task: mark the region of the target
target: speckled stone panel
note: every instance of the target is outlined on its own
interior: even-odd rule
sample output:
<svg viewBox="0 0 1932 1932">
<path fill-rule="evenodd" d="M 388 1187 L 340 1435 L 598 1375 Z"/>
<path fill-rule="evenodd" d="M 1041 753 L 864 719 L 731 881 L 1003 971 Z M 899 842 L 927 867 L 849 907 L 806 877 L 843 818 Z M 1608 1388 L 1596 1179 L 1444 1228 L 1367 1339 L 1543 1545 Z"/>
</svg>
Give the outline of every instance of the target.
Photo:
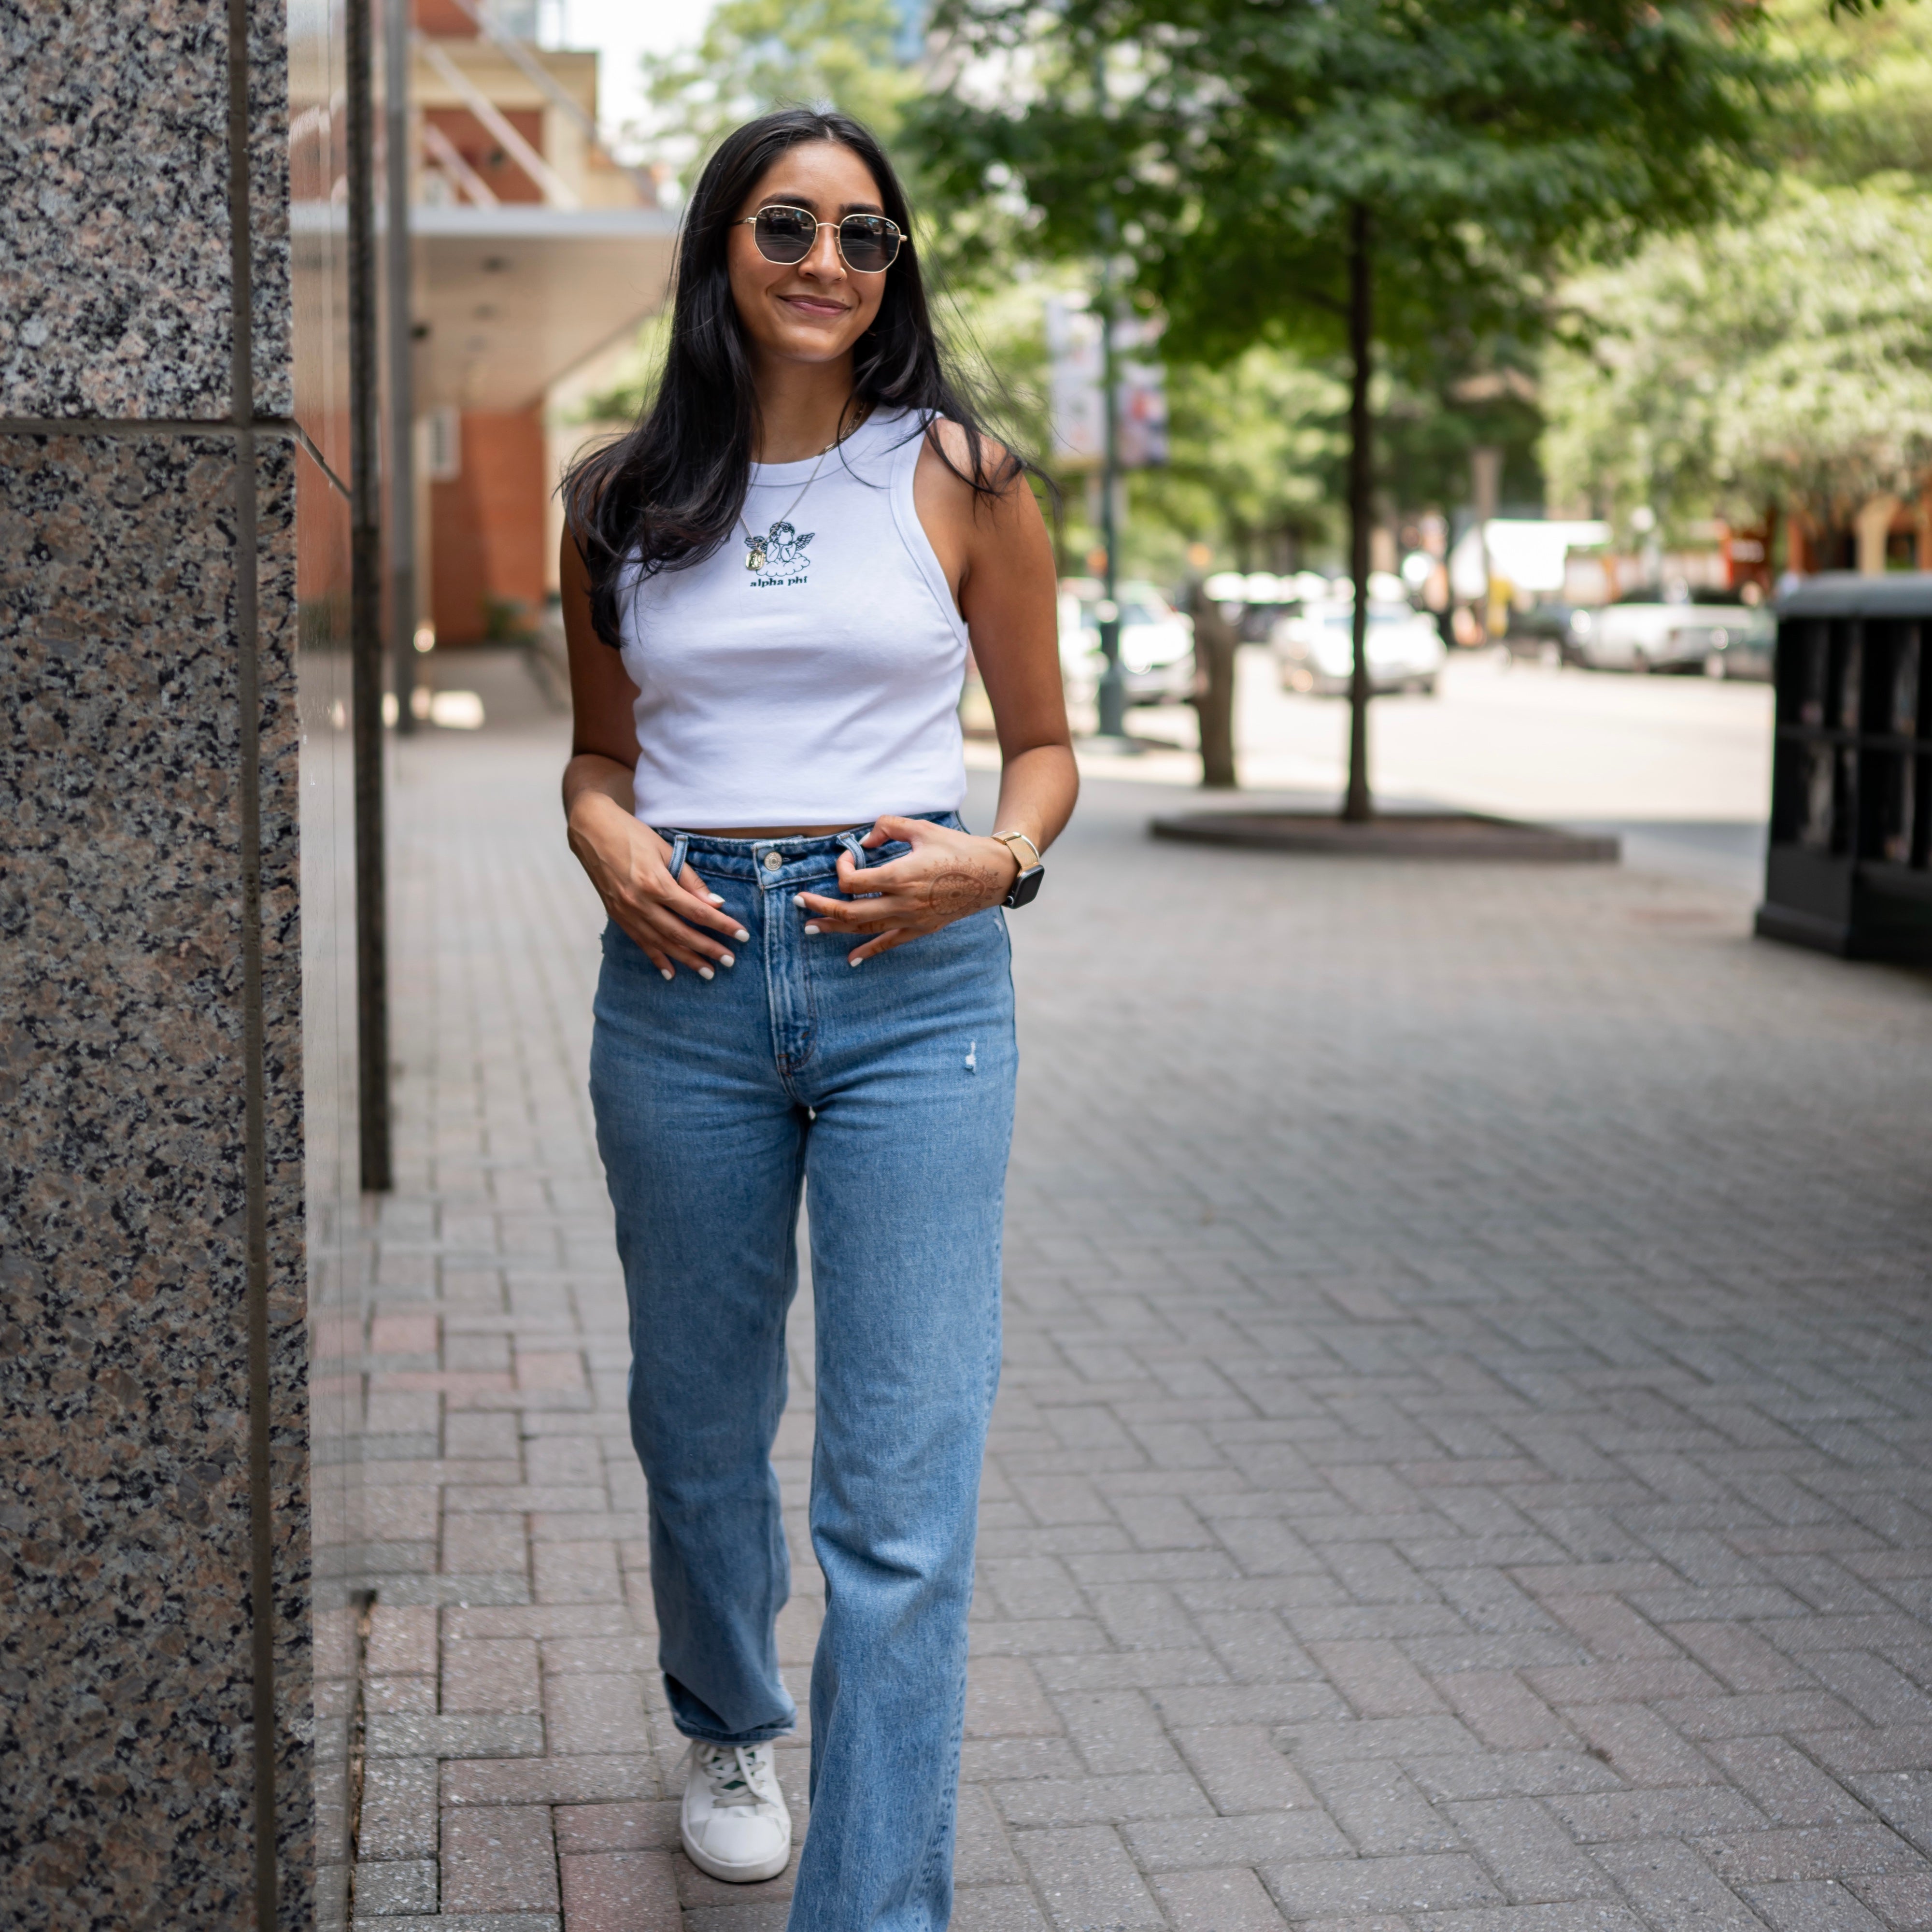
<svg viewBox="0 0 1932 1932">
<path fill-rule="evenodd" d="M 293 358 L 293 277 L 289 188 L 289 159 L 292 130 L 287 37 L 288 0 L 251 0 L 249 101 L 252 298 L 251 324 L 254 412 L 258 417 L 290 417 L 294 412 Z"/>
<path fill-rule="evenodd" d="M 230 438 L 12 437 L 0 448 L 0 1464 L 7 1472 L 0 1557 L 0 1863 L 10 1870 L 9 1925 L 127 1931 L 248 1924 L 252 1909 L 251 1618 L 262 1607 L 275 1618 L 282 1926 L 310 1920 L 309 1598 L 297 877 L 292 467 L 285 447 L 265 444 L 258 465 L 263 982 L 274 1603 L 250 1603 L 239 665 L 234 592 L 234 451 Z"/>
<path fill-rule="evenodd" d="M 232 412 L 227 12 L 225 1 L 0 0 L 0 416 L 218 418 Z M 255 412 L 290 412 L 290 258 L 286 184 L 288 122 L 284 0 L 254 0 L 250 19 L 250 173 Z"/>
<path fill-rule="evenodd" d="M 311 1355 L 307 1258 L 301 799 L 302 728 L 298 698 L 298 650 L 303 611 L 298 593 L 297 451 L 290 442 L 262 437 L 256 441 L 260 815 L 268 1314 L 271 1393 L 271 1504 L 274 1544 L 279 1932 L 311 1932 L 314 1864 L 312 1464 L 308 1389 Z"/>
<path fill-rule="evenodd" d="M 314 1565 L 315 1932 L 341 1932 L 346 1918 L 352 1804 L 350 1756 L 359 1649 L 357 1558 L 361 1504 L 362 1366 L 369 1269 L 361 1231 L 356 1069 L 353 758 L 348 720 L 352 685 L 347 635 L 350 531 L 346 500 L 306 452 L 295 452 L 300 594 L 298 704 L 301 727 L 302 1044 L 310 1370 L 309 1385 L 311 1544 Z"/>
</svg>

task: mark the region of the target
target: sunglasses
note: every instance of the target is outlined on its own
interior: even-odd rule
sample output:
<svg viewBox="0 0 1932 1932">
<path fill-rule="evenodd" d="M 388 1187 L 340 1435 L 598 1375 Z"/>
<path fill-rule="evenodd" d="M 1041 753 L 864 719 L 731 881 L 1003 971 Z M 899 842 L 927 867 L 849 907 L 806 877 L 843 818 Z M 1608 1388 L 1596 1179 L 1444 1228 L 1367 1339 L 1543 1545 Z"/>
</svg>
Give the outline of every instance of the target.
<svg viewBox="0 0 1932 1932">
<path fill-rule="evenodd" d="M 835 230 L 839 254 L 846 267 L 856 273 L 882 273 L 896 260 L 904 237 L 896 224 L 881 215 L 860 213 L 849 214 L 836 222 L 820 222 L 809 210 L 786 205 L 772 203 L 736 224 L 751 226 L 755 244 L 763 258 L 775 264 L 791 266 L 805 261 L 815 244 L 818 230 L 826 226 Z"/>
</svg>

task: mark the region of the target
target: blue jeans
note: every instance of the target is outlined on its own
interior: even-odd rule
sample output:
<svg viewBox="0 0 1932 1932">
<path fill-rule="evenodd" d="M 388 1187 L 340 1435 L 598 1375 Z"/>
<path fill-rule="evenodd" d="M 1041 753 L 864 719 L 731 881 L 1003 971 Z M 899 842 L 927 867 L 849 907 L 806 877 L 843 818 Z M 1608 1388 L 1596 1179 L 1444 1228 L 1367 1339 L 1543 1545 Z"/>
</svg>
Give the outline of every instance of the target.
<svg viewBox="0 0 1932 1932">
<path fill-rule="evenodd" d="M 652 1580 L 666 1688 L 678 1729 L 694 1738 L 748 1743 L 785 1734 L 796 1715 L 778 1668 L 774 1624 L 790 1582 L 771 1448 L 786 1396 L 784 1318 L 795 1289 L 800 1190 L 808 1189 L 817 1342 L 817 1425 L 809 1522 L 827 1594 L 812 1682 L 811 1816 L 788 1932 L 940 1932 L 947 1924 L 978 1485 L 999 1360 L 1000 1243 L 1016 1063 L 1008 943 L 1001 912 L 983 911 L 850 968 L 849 936 L 806 937 L 794 892 L 836 893 L 836 865 L 842 839 L 688 839 L 689 862 L 752 937 L 710 983 L 681 967 L 668 982 L 614 925 L 604 932 L 590 1084 L 628 1289 L 632 1344 L 631 1429 L 649 1486 Z M 895 844 L 868 856 L 877 864 L 907 850 Z"/>
</svg>

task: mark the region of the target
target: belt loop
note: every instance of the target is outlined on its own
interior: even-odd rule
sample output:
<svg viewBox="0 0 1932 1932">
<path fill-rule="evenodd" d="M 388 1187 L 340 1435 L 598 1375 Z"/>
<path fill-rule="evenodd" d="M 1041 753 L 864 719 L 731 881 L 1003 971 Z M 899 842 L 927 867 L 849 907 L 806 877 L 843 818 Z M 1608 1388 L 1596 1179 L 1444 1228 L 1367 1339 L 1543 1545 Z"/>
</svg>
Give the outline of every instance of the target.
<svg viewBox="0 0 1932 1932">
<path fill-rule="evenodd" d="M 672 851 L 668 863 L 668 869 L 674 882 L 679 879 L 684 867 L 689 842 L 689 834 L 681 831 L 674 831 L 672 835 Z"/>
<path fill-rule="evenodd" d="M 850 856 L 856 867 L 860 869 L 867 868 L 869 864 L 869 855 L 865 850 L 861 842 L 863 836 L 854 831 L 847 831 L 836 835 L 837 841 Z"/>
</svg>

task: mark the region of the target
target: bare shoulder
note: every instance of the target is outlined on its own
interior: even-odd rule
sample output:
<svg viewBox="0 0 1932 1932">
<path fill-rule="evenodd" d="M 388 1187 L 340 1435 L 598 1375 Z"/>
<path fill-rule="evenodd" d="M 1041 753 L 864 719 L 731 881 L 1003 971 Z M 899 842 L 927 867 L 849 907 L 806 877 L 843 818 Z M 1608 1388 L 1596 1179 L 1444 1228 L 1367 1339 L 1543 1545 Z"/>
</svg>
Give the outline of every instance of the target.
<svg viewBox="0 0 1932 1932">
<path fill-rule="evenodd" d="M 927 430 L 928 442 L 952 466 L 970 474 L 974 459 L 970 442 L 964 426 L 949 417 L 934 416 Z M 979 437 L 980 462 L 989 474 L 1006 462 L 1009 455 L 1004 446 L 983 434 Z"/>
<path fill-rule="evenodd" d="M 958 422 L 936 417 L 927 430 L 916 471 L 915 490 L 922 517 L 943 518 L 969 544 L 992 534 L 1042 522 L 1024 462 L 996 437 L 980 433 L 976 464 L 973 438 Z"/>
<path fill-rule="evenodd" d="M 948 478 L 959 490 L 973 494 L 970 478 L 976 476 L 1002 501 L 1018 494 L 1031 496 L 1025 483 L 1026 468 L 1013 452 L 997 439 L 981 431 L 977 436 L 976 468 L 974 442 L 964 425 L 950 418 L 936 416 L 928 428 L 919 464 L 922 482 L 928 472 Z"/>
</svg>

